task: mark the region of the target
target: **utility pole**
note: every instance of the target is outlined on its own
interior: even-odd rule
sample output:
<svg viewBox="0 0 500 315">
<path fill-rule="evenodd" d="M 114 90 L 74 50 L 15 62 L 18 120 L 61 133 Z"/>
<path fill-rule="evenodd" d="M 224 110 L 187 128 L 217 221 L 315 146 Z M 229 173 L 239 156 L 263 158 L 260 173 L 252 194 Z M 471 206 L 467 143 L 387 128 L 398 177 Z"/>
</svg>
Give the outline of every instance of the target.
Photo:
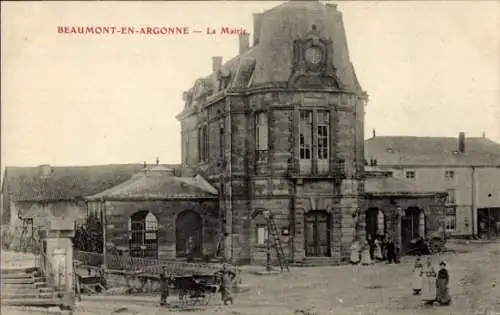
<svg viewBox="0 0 500 315">
<path fill-rule="evenodd" d="M 102 233 L 102 237 L 103 257 L 103 264 L 104 268 L 107 268 L 107 250 L 106 246 L 107 242 L 106 227 L 106 211 L 105 202 L 103 198 L 101 198 L 100 209 L 101 207 L 101 217 Z"/>
</svg>

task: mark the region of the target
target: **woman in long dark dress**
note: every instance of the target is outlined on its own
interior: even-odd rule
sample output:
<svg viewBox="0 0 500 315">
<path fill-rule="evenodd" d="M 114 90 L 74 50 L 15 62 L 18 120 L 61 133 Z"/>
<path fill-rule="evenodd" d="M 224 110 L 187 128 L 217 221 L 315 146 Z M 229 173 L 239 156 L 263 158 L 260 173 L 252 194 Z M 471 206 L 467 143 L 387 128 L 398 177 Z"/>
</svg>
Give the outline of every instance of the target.
<svg viewBox="0 0 500 315">
<path fill-rule="evenodd" d="M 440 265 L 440 269 L 438 272 L 436 284 L 436 301 L 441 305 L 449 305 L 451 302 L 451 298 L 449 292 L 449 274 L 446 268 L 446 263 L 441 261 Z"/>
</svg>

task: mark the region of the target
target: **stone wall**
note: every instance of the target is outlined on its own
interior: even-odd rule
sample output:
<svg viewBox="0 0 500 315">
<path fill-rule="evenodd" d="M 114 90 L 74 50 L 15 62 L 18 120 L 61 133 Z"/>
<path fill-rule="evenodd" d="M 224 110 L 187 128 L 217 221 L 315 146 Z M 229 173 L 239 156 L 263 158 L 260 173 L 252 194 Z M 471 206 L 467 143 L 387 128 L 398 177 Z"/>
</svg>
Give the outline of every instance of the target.
<svg viewBox="0 0 500 315">
<path fill-rule="evenodd" d="M 107 227 L 107 241 L 112 243 L 116 246 L 124 246 L 128 247 L 129 237 L 128 225 L 130 216 L 138 211 L 148 210 L 154 214 L 158 220 L 159 227 L 158 241 L 159 239 L 159 258 L 176 258 L 176 228 L 175 224 L 177 216 L 182 212 L 186 210 L 190 210 L 198 213 L 202 217 L 203 231 L 203 255 L 211 255 L 215 253 L 217 242 L 217 234 L 219 230 L 218 211 L 218 200 L 201 202 L 195 201 L 107 201 L 105 208 Z"/>
</svg>

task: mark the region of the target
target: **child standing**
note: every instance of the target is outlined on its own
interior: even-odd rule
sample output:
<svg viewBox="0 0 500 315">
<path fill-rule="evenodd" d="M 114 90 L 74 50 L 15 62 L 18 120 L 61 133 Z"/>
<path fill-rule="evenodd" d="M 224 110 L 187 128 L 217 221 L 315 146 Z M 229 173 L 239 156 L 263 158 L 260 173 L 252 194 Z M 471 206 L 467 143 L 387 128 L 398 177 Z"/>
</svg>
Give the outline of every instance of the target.
<svg viewBox="0 0 500 315">
<path fill-rule="evenodd" d="M 413 295 L 420 295 L 422 290 L 422 284 L 423 266 L 420 255 L 416 260 L 415 263 L 413 270 L 413 286 L 412 284 L 413 291 Z"/>
</svg>

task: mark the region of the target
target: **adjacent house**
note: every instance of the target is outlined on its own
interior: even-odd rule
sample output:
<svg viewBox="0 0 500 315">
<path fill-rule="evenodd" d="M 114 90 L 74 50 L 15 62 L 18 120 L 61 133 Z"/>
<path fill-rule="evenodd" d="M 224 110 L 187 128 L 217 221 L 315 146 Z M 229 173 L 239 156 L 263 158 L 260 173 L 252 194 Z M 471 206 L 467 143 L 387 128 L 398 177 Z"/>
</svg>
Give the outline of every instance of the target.
<svg viewBox="0 0 500 315">
<path fill-rule="evenodd" d="M 84 197 L 106 190 L 127 180 L 134 174 L 144 169 L 144 164 L 118 164 L 116 165 L 81 166 L 59 166 L 43 165 L 36 167 L 6 167 L 2 185 L 2 223 L 7 225 L 14 226 L 21 223 L 20 218 L 32 218 L 34 227 L 43 226 L 50 217 L 66 216 L 76 220 L 86 218 L 87 212 Z"/>
<path fill-rule="evenodd" d="M 433 137 L 385 136 L 375 136 L 365 141 L 365 154 L 368 165 L 374 166 L 391 173 L 393 177 L 407 184 L 414 184 L 426 190 L 445 190 L 448 194 L 446 209 L 446 229 L 451 235 L 460 236 L 469 236 L 485 238 L 500 236 L 500 144 L 485 137 L 472 137 L 468 138 L 461 132 L 457 138 Z"/>
</svg>

